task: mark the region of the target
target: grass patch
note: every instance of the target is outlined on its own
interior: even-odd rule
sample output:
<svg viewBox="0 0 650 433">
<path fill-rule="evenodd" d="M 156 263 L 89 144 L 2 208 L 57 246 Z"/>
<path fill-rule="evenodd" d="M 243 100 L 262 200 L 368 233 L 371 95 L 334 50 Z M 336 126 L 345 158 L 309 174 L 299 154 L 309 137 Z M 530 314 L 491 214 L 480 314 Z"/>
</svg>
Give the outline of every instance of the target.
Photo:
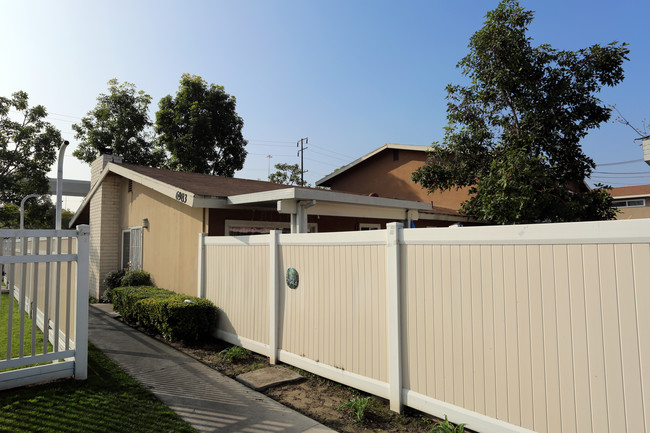
<svg viewBox="0 0 650 433">
<path fill-rule="evenodd" d="M 0 391 L 0 432 L 49 432 L 84 433 L 88 432 L 103 433 L 127 431 L 131 433 L 160 432 L 196 432 L 170 409 L 158 400 L 145 388 L 129 376 L 90 343 L 89 346 L 88 381 L 64 380 L 36 386 Z"/>
<path fill-rule="evenodd" d="M 9 294 L 0 294 L 0 359 L 6 359 L 6 355 L 8 339 L 7 335 L 9 319 L 9 303 L 13 301 L 11 356 L 13 358 L 19 356 L 20 335 L 20 319 L 21 315 L 18 302 L 14 299 L 12 300 Z M 25 316 L 24 335 L 24 350 L 23 355 L 27 356 L 31 355 L 32 336 L 32 320 L 26 313 L 21 313 Z M 43 341 L 44 335 L 37 327 L 36 332 L 36 347 L 35 354 L 43 353 Z M 48 342 L 48 351 L 52 351 L 52 346 Z"/>
</svg>

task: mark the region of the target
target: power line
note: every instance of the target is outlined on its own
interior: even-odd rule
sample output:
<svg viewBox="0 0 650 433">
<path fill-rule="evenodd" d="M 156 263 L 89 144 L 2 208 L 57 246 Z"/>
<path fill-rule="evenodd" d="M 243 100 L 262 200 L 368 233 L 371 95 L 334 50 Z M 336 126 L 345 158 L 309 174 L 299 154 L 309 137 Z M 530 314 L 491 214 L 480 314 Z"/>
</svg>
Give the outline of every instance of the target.
<svg viewBox="0 0 650 433">
<path fill-rule="evenodd" d="M 601 174 L 616 175 L 624 175 L 643 174 L 650 175 L 650 171 L 636 172 L 616 172 L 598 171 L 594 171 L 593 173 Z"/>
<path fill-rule="evenodd" d="M 318 145 L 314 145 L 312 142 L 312 146 L 314 146 L 323 151 L 324 151 L 336 154 L 342 156 L 346 158 L 346 160 L 352 160 L 356 159 L 356 158 L 349 155 L 343 154 L 339 152 L 333 151 L 327 148 L 324 148 Z"/>
<path fill-rule="evenodd" d="M 289 144 L 293 145 L 293 142 L 291 141 L 287 141 L 269 140 L 251 139 L 248 140 L 251 141 L 261 142 L 270 143 L 274 143 Z"/>
<path fill-rule="evenodd" d="M 616 165 L 627 164 L 632 163 L 645 161 L 642 159 L 634 159 L 636 160 L 632 160 L 616 162 L 609 163 L 595 164 L 598 166 L 609 166 Z"/>
<path fill-rule="evenodd" d="M 344 158 L 331 155 L 328 155 L 317 150 L 312 149 L 313 152 L 327 157 L 337 159 L 343 161 L 350 161 L 350 159 L 348 158 Z"/>
</svg>

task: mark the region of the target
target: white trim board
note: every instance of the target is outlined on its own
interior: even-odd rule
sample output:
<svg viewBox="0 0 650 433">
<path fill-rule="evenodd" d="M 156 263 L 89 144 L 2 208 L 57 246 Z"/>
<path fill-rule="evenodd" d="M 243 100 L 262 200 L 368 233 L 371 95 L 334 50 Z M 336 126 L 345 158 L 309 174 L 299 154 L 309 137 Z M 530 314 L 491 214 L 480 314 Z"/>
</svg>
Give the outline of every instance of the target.
<svg viewBox="0 0 650 433">
<path fill-rule="evenodd" d="M 405 389 L 402 389 L 402 397 L 404 404 L 415 409 L 428 413 L 442 419 L 447 416 L 449 420 L 455 424 L 464 423 L 466 427 L 475 431 L 483 433 L 536 433 L 534 431 L 499 420 L 470 410 Z"/>
<path fill-rule="evenodd" d="M 74 376 L 75 361 L 66 361 L 45 365 L 32 367 L 0 373 L 0 390 L 9 389 L 42 382 Z"/>
</svg>

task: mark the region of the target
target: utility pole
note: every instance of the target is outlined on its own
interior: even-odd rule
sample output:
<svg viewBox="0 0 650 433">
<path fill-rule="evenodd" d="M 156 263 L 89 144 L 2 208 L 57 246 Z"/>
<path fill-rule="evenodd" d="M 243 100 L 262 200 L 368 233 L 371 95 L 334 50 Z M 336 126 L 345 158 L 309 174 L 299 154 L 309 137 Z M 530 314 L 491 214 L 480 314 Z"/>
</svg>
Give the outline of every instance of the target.
<svg viewBox="0 0 650 433">
<path fill-rule="evenodd" d="M 304 150 L 308 149 L 306 148 L 308 147 L 304 147 L 304 144 L 308 144 L 308 137 L 304 138 L 301 138 L 297 143 L 297 147 L 299 146 L 300 148 L 297 155 L 301 157 L 301 164 L 300 168 L 301 176 L 301 185 L 304 185 Z"/>
<path fill-rule="evenodd" d="M 271 161 L 272 155 L 267 155 L 266 158 L 268 158 L 268 174 L 267 181 L 269 176 L 270 178 L 270 173 Z"/>
</svg>

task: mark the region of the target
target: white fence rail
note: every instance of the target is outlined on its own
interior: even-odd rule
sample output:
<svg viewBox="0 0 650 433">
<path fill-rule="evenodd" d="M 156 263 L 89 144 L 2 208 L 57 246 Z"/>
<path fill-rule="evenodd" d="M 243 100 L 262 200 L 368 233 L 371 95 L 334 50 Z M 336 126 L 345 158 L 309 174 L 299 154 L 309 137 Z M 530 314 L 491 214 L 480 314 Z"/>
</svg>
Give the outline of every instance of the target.
<svg viewBox="0 0 650 433">
<path fill-rule="evenodd" d="M 0 297 L 0 311 L 7 311 L 7 321 L 0 322 L 0 332 L 6 339 L 6 347 L 0 347 L 0 390 L 71 376 L 81 380 L 87 377 L 88 272 L 89 248 L 89 226 L 79 226 L 77 230 L 0 230 L 0 264 L 5 272 L 3 293 L 8 293 L 8 297 Z M 37 345 L 37 336 L 42 333 L 43 341 Z M 31 326 L 27 327 L 28 318 L 32 319 Z"/>
<path fill-rule="evenodd" d="M 650 220 L 498 227 L 475 227 L 432 229 L 403 229 L 400 224 L 390 224 L 387 230 L 367 232 L 263 235 L 246 237 L 199 237 L 199 293 L 211 300 L 221 309 L 216 336 L 270 357 L 385 398 L 398 411 L 403 404 L 460 423 L 480 432 L 650 432 L 650 252 Z M 284 279 L 288 268 L 297 269 L 300 281 L 296 289 L 289 288 Z"/>
</svg>

